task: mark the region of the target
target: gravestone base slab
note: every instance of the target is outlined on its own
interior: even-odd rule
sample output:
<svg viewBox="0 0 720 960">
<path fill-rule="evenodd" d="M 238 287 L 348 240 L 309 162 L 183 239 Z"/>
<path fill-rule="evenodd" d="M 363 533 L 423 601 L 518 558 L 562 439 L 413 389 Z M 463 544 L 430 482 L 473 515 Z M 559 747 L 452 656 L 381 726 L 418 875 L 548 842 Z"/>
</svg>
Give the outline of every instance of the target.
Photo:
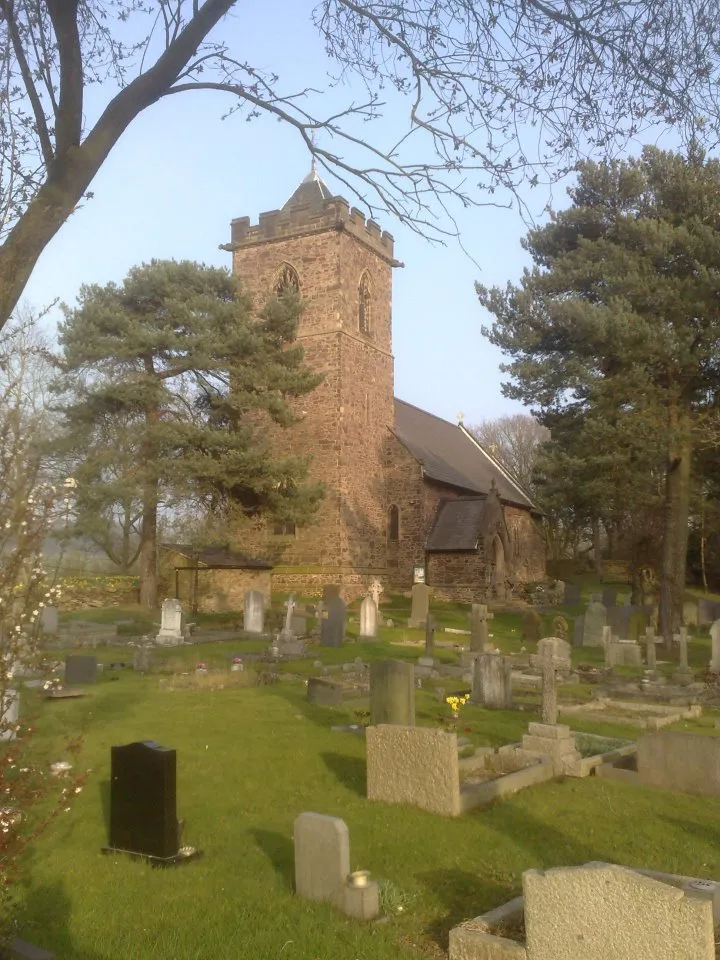
<svg viewBox="0 0 720 960">
<path fill-rule="evenodd" d="M 564 774 L 582 759 L 576 745 L 575 740 L 568 726 L 559 724 L 531 723 L 529 727 L 529 733 L 523 736 L 522 749 L 528 752 L 539 754 L 549 757 L 553 766 L 553 771 L 556 776 Z"/>
<path fill-rule="evenodd" d="M 693 682 L 694 678 L 693 672 L 688 668 L 683 668 L 681 667 L 673 673 L 673 682 L 680 686 L 687 686 Z"/>
<path fill-rule="evenodd" d="M 174 856 L 165 858 L 109 846 L 105 846 L 100 849 L 103 854 L 122 854 L 128 856 L 134 860 L 142 860 L 147 862 L 154 867 L 180 866 L 203 856 L 203 851 L 197 849 L 192 847 L 182 847 Z"/>
</svg>

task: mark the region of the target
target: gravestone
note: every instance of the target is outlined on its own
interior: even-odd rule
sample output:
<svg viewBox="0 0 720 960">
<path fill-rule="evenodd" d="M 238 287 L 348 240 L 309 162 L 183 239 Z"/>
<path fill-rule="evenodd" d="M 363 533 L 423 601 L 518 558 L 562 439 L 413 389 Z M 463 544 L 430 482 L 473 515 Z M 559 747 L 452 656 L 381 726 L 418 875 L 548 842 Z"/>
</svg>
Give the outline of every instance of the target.
<svg viewBox="0 0 720 960">
<path fill-rule="evenodd" d="M 618 592 L 616 587 L 605 587 L 602 592 L 602 596 L 601 601 L 606 608 L 611 607 L 615 607 L 617 602 L 617 596 Z"/>
<path fill-rule="evenodd" d="M 703 597 L 698 599 L 697 603 L 698 615 L 698 625 L 707 625 L 711 623 L 720 616 L 720 612 L 717 604 L 713 601 Z"/>
<path fill-rule="evenodd" d="M 475 658 L 474 663 L 471 702 L 481 705 L 487 708 L 504 709 L 512 709 L 512 687 L 511 683 L 512 665 L 512 660 L 501 655 L 489 654 L 481 654 Z"/>
<path fill-rule="evenodd" d="M 59 612 L 57 607 L 50 605 L 42 608 L 41 615 L 41 629 L 42 633 L 51 636 L 57 635 L 59 628 Z"/>
<path fill-rule="evenodd" d="M 655 672 L 656 670 L 656 649 L 654 628 L 650 626 L 646 628 L 645 636 L 646 648 L 646 665 L 648 670 Z"/>
<path fill-rule="evenodd" d="M 415 724 L 415 684 L 414 667 L 412 663 L 396 660 L 377 660 L 370 663 L 370 702 L 371 724 L 385 724 L 411 726 Z"/>
<path fill-rule="evenodd" d="M 591 863 L 578 867 L 566 867 L 526 871 L 523 875 L 523 892 L 525 927 L 525 955 L 532 960 L 715 960 L 712 901 L 623 867 L 604 863 Z"/>
<path fill-rule="evenodd" d="M 350 873 L 349 831 L 344 821 L 338 818 L 307 812 L 301 814 L 295 819 L 293 831 L 295 856 L 295 886 L 297 895 L 310 900 L 339 904 L 340 893 Z"/>
<path fill-rule="evenodd" d="M 380 597 L 384 590 L 382 584 L 378 579 L 374 579 L 370 585 L 368 590 L 368 594 L 373 600 L 379 612 Z"/>
<path fill-rule="evenodd" d="M 675 790 L 703 796 L 720 797 L 720 738 L 701 734 L 664 730 L 659 732 L 644 735 L 639 738 L 637 752 L 637 769 L 638 779 L 641 784 L 668 790 Z"/>
<path fill-rule="evenodd" d="M 360 639 L 377 639 L 378 612 L 378 608 L 373 597 L 369 595 L 363 598 L 360 609 Z"/>
<path fill-rule="evenodd" d="M 552 625 L 552 629 L 553 635 L 566 641 L 568 640 L 569 632 L 569 624 L 565 617 L 561 616 L 557 616 L 553 618 Z"/>
<path fill-rule="evenodd" d="M 673 640 L 679 644 L 679 665 L 673 676 L 673 680 L 677 683 L 685 686 L 693 681 L 693 673 L 688 664 L 688 636 L 686 628 L 682 627 L 679 634 L 674 636 Z"/>
<path fill-rule="evenodd" d="M 562 638 L 557 636 L 553 637 L 544 637 L 538 643 L 538 651 L 537 658 L 530 656 L 531 665 L 542 668 L 540 660 L 544 657 L 549 656 L 553 659 L 556 671 L 566 674 L 570 673 L 572 669 L 571 652 L 570 644 Z"/>
<path fill-rule="evenodd" d="M 429 608 L 429 587 L 424 583 L 417 583 L 413 585 L 411 595 L 411 614 L 408 623 L 408 628 L 420 628 L 424 627 L 427 619 Z"/>
<path fill-rule="evenodd" d="M 472 611 L 470 620 L 471 626 L 471 632 L 470 651 L 482 653 L 486 651 L 486 645 L 489 644 L 489 621 L 493 619 L 493 615 L 488 612 L 487 604 L 472 604 Z"/>
<path fill-rule="evenodd" d="M 577 585 L 570 583 L 565 583 L 563 603 L 564 606 L 573 606 L 579 604 L 581 601 L 581 590 Z"/>
<path fill-rule="evenodd" d="M 140 672 L 147 672 L 150 667 L 151 658 L 150 651 L 147 647 L 139 647 L 134 650 L 133 657 L 133 670 Z"/>
<path fill-rule="evenodd" d="M 163 601 L 161 615 L 161 628 L 156 637 L 156 643 L 160 645 L 176 645 L 184 641 L 184 617 L 180 600 L 168 598 Z"/>
<path fill-rule="evenodd" d="M 541 723 L 545 725 L 557 725 L 558 713 L 557 685 L 554 658 L 548 647 L 542 659 L 542 678 Z"/>
<path fill-rule="evenodd" d="M 536 644 L 540 639 L 542 635 L 542 620 L 540 616 L 536 611 L 530 610 L 524 614 L 522 622 L 522 639 L 524 643 Z"/>
<path fill-rule="evenodd" d="M 573 627 L 573 636 L 572 645 L 576 647 L 582 646 L 584 631 L 584 615 L 580 615 L 575 619 Z"/>
<path fill-rule="evenodd" d="M 95 683 L 97 679 L 98 669 L 98 664 L 97 657 L 92 655 L 68 655 L 65 659 L 65 667 L 64 682 L 65 686 L 71 686 Z"/>
<path fill-rule="evenodd" d="M 330 647 L 340 647 L 343 643 L 345 628 L 346 604 L 336 592 L 330 596 L 326 603 L 327 617 L 321 621 L 320 630 L 320 645 Z"/>
<path fill-rule="evenodd" d="M 286 610 L 282 628 L 279 634 L 278 639 L 282 641 L 286 641 L 293 640 L 295 636 L 292 629 L 292 620 L 296 604 L 294 595 L 291 595 L 285 603 Z"/>
<path fill-rule="evenodd" d="M 165 863 L 177 862 L 191 855 L 190 848 L 181 853 L 176 804 L 176 752 L 151 741 L 143 741 L 111 748 L 110 839 L 106 852 L 114 851 L 130 853 Z"/>
<path fill-rule="evenodd" d="M 342 698 L 343 688 L 340 684 L 328 679 L 311 677 L 308 681 L 307 694 L 307 701 L 317 705 L 333 707 L 342 705 Z"/>
<path fill-rule="evenodd" d="M 331 598 L 340 596 L 341 587 L 336 584 L 328 584 L 323 587 L 322 600 L 325 607 L 326 607 Z"/>
<path fill-rule="evenodd" d="M 586 647 L 598 647 L 603 645 L 603 629 L 607 624 L 607 613 L 604 605 L 597 600 L 593 599 L 589 604 L 584 615 L 583 634 L 583 641 L 582 645 Z"/>
<path fill-rule="evenodd" d="M 698 601 L 693 599 L 684 601 L 683 606 L 683 624 L 686 626 L 698 626 Z"/>
<path fill-rule="evenodd" d="M 710 633 L 712 644 L 712 652 L 711 663 L 709 668 L 711 673 L 720 673 L 720 620 L 715 620 L 710 628 Z"/>
<path fill-rule="evenodd" d="M 302 637 L 307 636 L 307 619 L 304 615 L 298 614 L 294 614 L 291 618 L 290 627 L 291 634 L 295 637 Z"/>
<path fill-rule="evenodd" d="M 613 634 L 624 641 L 630 639 L 629 634 L 629 626 L 631 615 L 641 608 L 635 606 L 626 604 L 608 609 L 607 614 L 607 622 L 611 626 Z M 638 637 L 638 640 L 642 638 Z"/>
<path fill-rule="evenodd" d="M 243 619 L 244 629 L 245 633 L 258 634 L 264 634 L 265 598 L 261 590 L 247 590 L 244 595 L 244 615 Z"/>
<path fill-rule="evenodd" d="M 0 741 L 8 741 L 15 740 L 17 736 L 17 727 L 19 720 L 20 697 L 17 691 L 9 688 L 4 691 L 0 703 Z"/>
</svg>

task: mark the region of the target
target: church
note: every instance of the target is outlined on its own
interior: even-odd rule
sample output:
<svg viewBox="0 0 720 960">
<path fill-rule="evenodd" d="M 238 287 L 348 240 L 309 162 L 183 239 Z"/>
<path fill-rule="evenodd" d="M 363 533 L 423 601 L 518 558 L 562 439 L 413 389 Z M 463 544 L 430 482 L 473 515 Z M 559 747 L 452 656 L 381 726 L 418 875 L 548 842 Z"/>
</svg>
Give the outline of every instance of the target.
<svg viewBox="0 0 720 960">
<path fill-rule="evenodd" d="M 405 592 L 416 582 L 427 582 L 436 597 L 474 602 L 505 598 L 511 586 L 545 577 L 544 548 L 537 509 L 527 492 L 474 438 L 461 423 L 453 424 L 395 397 L 392 343 L 392 271 L 401 264 L 395 259 L 393 237 L 329 190 L 313 169 L 281 209 L 261 214 L 256 225 L 247 216 L 231 221 L 231 242 L 223 246 L 233 256 L 233 271 L 256 300 L 269 290 L 293 286 L 305 301 L 297 336 L 308 366 L 325 374 L 322 384 L 300 401 L 299 422 L 277 436 L 283 452 L 311 454 L 310 479 L 322 481 L 326 493 L 313 522 L 303 528 L 258 520 L 236 546 L 244 552 L 272 561 L 274 588 L 318 596 L 326 585 L 339 583 L 346 601 L 365 593 L 372 580 L 381 579 L 386 591 Z"/>
</svg>

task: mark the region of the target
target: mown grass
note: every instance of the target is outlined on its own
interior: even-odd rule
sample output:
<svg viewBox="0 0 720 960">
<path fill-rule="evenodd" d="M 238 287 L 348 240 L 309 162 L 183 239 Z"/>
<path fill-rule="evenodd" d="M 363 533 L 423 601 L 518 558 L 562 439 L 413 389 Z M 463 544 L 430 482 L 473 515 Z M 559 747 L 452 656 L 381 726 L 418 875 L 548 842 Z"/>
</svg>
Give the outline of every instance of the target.
<svg viewBox="0 0 720 960">
<path fill-rule="evenodd" d="M 26 690 L 25 711 L 38 710 L 36 746 L 51 759 L 66 735 L 84 732 L 84 745 L 77 766 L 92 769 L 85 789 L 38 843 L 27 860 L 27 881 L 20 894 L 22 935 L 72 960 L 273 957 L 301 960 L 397 960 L 443 956 L 449 927 L 517 895 L 523 869 L 600 859 L 706 877 L 720 877 L 720 802 L 593 779 L 545 784 L 452 822 L 408 807 L 369 803 L 365 798 L 364 742 L 359 736 L 331 731 L 331 726 L 353 721 L 357 703 L 336 711 L 307 705 L 303 682 L 282 681 L 272 686 L 172 692 L 160 688 L 158 675 L 139 676 L 124 670 L 114 679 L 106 672 L 83 700 L 45 703 Z M 175 870 L 154 870 L 142 863 L 99 853 L 107 838 L 110 745 L 151 738 L 178 750 L 178 814 L 186 820 L 184 841 L 204 849 L 204 858 Z M 347 920 L 327 906 L 300 901 L 293 894 L 292 822 L 305 809 L 343 817 L 351 830 L 351 868 L 367 868 L 390 885 L 394 903 L 404 907 L 384 924 L 365 926 Z M 519 739 L 535 713 L 531 694 L 520 710 L 491 712 L 467 705 L 457 728 L 476 743 L 498 745 Z M 418 722 L 437 724 L 444 709 L 429 689 L 418 692 Z M 629 727 L 573 721 L 573 728 L 631 740 L 638 733 Z M 710 718 L 702 718 L 704 732 L 711 732 Z"/>
</svg>

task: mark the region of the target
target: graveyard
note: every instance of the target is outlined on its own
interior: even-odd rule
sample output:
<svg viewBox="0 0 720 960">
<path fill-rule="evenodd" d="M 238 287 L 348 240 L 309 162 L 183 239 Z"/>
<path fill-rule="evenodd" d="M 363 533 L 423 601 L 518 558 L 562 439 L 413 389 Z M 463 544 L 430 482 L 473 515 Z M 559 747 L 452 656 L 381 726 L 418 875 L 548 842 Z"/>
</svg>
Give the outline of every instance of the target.
<svg viewBox="0 0 720 960">
<path fill-rule="evenodd" d="M 131 609 L 65 614 L 47 648 L 62 686 L 76 695 L 54 701 L 43 688 L 19 680 L 22 718 L 36 727 L 32 750 L 47 765 L 66 758 L 85 778 L 82 789 L 25 856 L 26 878 L 18 894 L 18 935 L 59 957 L 106 960 L 129 956 L 177 957 L 236 956 L 419 958 L 494 958 L 478 951 L 475 921 L 523 894 L 525 872 L 606 863 L 682 877 L 720 879 L 720 791 L 697 795 L 697 783 L 681 790 L 682 764 L 667 762 L 658 776 L 657 748 L 640 748 L 635 773 L 635 743 L 641 736 L 691 736 L 704 768 L 713 762 L 720 703 L 698 689 L 712 656 L 708 625 L 693 626 L 683 650 L 657 650 L 653 695 L 642 689 L 648 664 L 608 664 L 608 647 L 575 645 L 540 644 L 560 615 L 571 624 L 592 604 L 593 584 L 586 584 L 576 605 L 498 611 L 484 622 L 488 668 L 481 682 L 468 673 L 468 649 L 475 639 L 469 605 L 430 602 L 432 631 L 413 625 L 410 597 L 384 597 L 373 638 L 357 604 L 350 605 L 340 644 L 322 644 L 323 628 L 302 598 L 275 597 L 264 635 L 245 633 L 231 616 L 200 619 L 182 642 L 165 644 L 160 622 L 150 644 L 134 634 L 148 623 Z M 129 835 L 113 844 L 120 799 L 112 797 L 111 754 L 137 741 L 151 741 L 173 753 L 173 777 L 171 851 L 193 850 L 186 864 L 158 868 L 149 860 L 127 856 L 135 820 L 142 836 L 155 833 L 153 816 L 128 800 Z M 309 812 L 341 821 L 343 893 L 317 893 L 316 864 L 329 858 L 310 836 L 303 849 L 295 819 Z M 683 655 L 696 682 L 681 704 L 664 705 L 678 714 L 659 734 L 637 724 L 637 715 L 688 688 L 673 685 Z M 302 646 L 292 630 L 288 654 L 278 651 L 296 610 L 304 610 Z M 399 751 L 374 760 L 378 733 L 404 743 Z M 450 798 L 423 810 L 412 792 L 417 788 Z M 67 738 L 82 737 L 81 752 L 68 758 L 63 750 Z M 494 707 L 483 701 L 486 681 L 500 699 Z M 505 950 L 525 950 L 520 931 Z M 510 702 L 504 703 L 505 678 L 511 677 Z M 421 766 L 412 773 L 413 751 Z"/>
</svg>

